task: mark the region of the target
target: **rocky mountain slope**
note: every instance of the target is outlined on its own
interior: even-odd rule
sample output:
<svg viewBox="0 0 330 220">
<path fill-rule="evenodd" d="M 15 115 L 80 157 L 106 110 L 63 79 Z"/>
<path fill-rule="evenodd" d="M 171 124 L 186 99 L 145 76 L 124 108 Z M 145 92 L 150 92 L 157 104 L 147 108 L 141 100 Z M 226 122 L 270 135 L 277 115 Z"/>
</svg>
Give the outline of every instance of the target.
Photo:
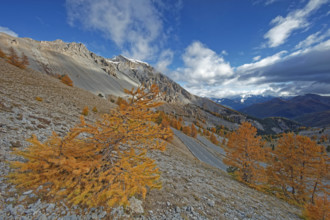
<svg viewBox="0 0 330 220">
<path fill-rule="evenodd" d="M 73 80 L 75 87 L 81 88 L 104 97 L 116 97 L 120 96 L 125 97 L 124 89 L 130 89 L 139 85 L 143 84 L 147 86 L 156 83 L 165 94 L 163 100 L 167 103 L 163 109 L 166 112 L 173 112 L 191 120 L 196 120 L 190 118 L 198 118 L 207 122 L 204 126 L 213 127 L 211 126 L 223 125 L 231 130 L 236 129 L 239 123 L 248 120 L 263 133 L 269 132 L 274 133 L 281 132 L 292 126 L 288 126 L 275 120 L 271 123 L 265 123 L 261 120 L 249 119 L 245 115 L 216 103 L 206 98 L 199 97 L 189 93 L 186 90 L 166 76 L 156 70 L 148 64 L 141 61 L 130 59 L 123 56 L 118 56 L 111 59 L 107 59 L 90 52 L 82 43 L 66 43 L 60 40 L 50 42 L 46 41 L 37 41 L 27 38 L 17 38 L 0 32 L 0 48 L 7 53 L 10 47 L 14 48 L 19 55 L 24 52 L 28 56 L 30 64 L 30 68 L 49 75 L 66 74 Z"/>
<path fill-rule="evenodd" d="M 279 98 L 275 98 L 267 102 L 263 103 L 256 104 L 241 110 L 243 112 L 250 115 L 261 118 L 278 116 L 279 117 L 284 117 L 295 120 L 302 124 L 306 126 L 330 126 L 329 116 L 330 106 L 330 96 L 321 96 L 313 94 L 307 94 L 303 96 L 297 96 L 290 99 L 286 100 Z"/>
<path fill-rule="evenodd" d="M 42 142 L 55 130 L 61 136 L 79 120 L 79 116 L 84 106 L 91 108 L 96 106 L 101 114 L 114 106 L 111 102 L 80 88 L 67 86 L 54 78 L 31 69 L 23 70 L 9 64 L 0 58 L 0 187 L 1 191 L 0 200 L 0 219 L 137 219 L 299 219 L 300 210 L 296 207 L 288 204 L 276 198 L 254 190 L 234 180 L 222 170 L 215 168 L 197 160 L 190 152 L 183 142 L 175 136 L 164 152 L 154 152 L 150 156 L 155 159 L 162 173 L 161 177 L 164 187 L 160 190 L 153 190 L 149 192 L 145 201 L 134 199 L 130 201 L 135 205 L 126 208 L 118 207 L 109 213 L 104 211 L 101 206 L 90 210 L 85 210 L 75 206 L 69 207 L 62 203 L 52 203 L 42 200 L 32 191 L 21 192 L 12 185 L 5 181 L 4 177 L 10 170 L 6 161 L 21 160 L 10 152 L 16 148 L 23 148 L 27 146 L 26 138 L 35 133 Z M 91 112 L 87 118 L 90 122 L 95 120 L 99 115 Z M 42 101 L 35 100 L 37 96 L 42 98 Z"/>
</svg>

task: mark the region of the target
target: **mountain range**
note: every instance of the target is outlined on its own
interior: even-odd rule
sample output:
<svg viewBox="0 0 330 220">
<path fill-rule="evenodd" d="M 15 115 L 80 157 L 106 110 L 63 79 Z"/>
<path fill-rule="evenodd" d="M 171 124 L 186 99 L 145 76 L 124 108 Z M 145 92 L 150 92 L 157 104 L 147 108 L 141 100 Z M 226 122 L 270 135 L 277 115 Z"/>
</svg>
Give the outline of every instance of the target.
<svg viewBox="0 0 330 220">
<path fill-rule="evenodd" d="M 236 96 L 228 98 L 210 98 L 215 102 L 225 106 L 238 111 L 254 104 L 261 103 L 268 101 L 274 98 L 274 96 L 253 95 L 252 95 L 248 95 L 250 96 Z"/>
<path fill-rule="evenodd" d="M 322 96 L 314 94 L 307 94 L 300 96 L 296 96 L 289 99 L 278 98 L 274 98 L 266 102 L 254 104 L 245 108 L 241 109 L 241 112 L 245 113 L 252 116 L 260 118 L 275 117 L 283 117 L 294 120 L 306 126 L 319 127 L 323 127 L 330 126 L 330 96 Z"/>
</svg>

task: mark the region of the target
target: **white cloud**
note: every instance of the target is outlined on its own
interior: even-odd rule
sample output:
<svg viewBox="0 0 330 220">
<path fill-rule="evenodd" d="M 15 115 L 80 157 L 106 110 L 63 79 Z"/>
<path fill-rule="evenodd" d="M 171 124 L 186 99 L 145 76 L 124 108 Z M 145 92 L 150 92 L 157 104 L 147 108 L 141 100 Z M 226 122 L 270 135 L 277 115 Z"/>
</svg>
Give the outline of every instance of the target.
<svg viewBox="0 0 330 220">
<path fill-rule="evenodd" d="M 158 61 L 156 64 L 156 69 L 162 73 L 169 73 L 168 67 L 172 62 L 174 54 L 172 50 L 168 49 L 165 49 L 167 50 L 162 51 L 159 56 Z"/>
<path fill-rule="evenodd" d="M 267 6 L 279 1 L 281 0 L 254 0 L 253 2 L 254 6 L 256 4 L 265 4 Z"/>
<path fill-rule="evenodd" d="M 279 0 L 266 0 L 265 5 L 269 5 L 274 3 Z"/>
<path fill-rule="evenodd" d="M 18 37 L 18 34 L 6 27 L 4 27 L 0 26 L 0 32 L 2 32 L 14 37 Z"/>
<path fill-rule="evenodd" d="M 213 51 L 203 45 L 199 42 L 195 42 L 187 48 L 183 57 L 185 67 L 177 70 L 173 75 L 177 77 L 176 79 L 181 81 L 185 89 L 194 94 L 209 97 L 227 97 L 237 95 L 248 94 L 258 95 L 262 94 L 267 95 L 295 95 L 309 93 L 330 94 L 330 38 L 311 46 L 294 51 L 291 54 L 287 51 L 282 51 L 273 55 L 266 57 L 255 62 L 249 63 L 233 68 L 221 57 Z M 215 72 L 217 69 L 223 69 L 224 71 Z"/>
<path fill-rule="evenodd" d="M 282 51 L 280 52 L 275 54 L 271 56 L 265 58 L 257 62 L 246 64 L 244 64 L 240 66 L 236 69 L 239 74 L 242 75 L 253 73 L 254 74 L 257 72 L 261 72 L 259 71 L 263 69 L 262 68 L 269 66 L 281 60 L 283 54 L 284 55 L 288 51 Z"/>
<path fill-rule="evenodd" d="M 310 35 L 304 40 L 298 43 L 295 47 L 295 49 L 300 49 L 304 48 L 309 47 L 316 44 L 321 42 L 325 39 L 329 37 L 330 37 L 330 28 L 326 33 L 322 34 L 321 35 L 321 31 L 315 33 Z"/>
<path fill-rule="evenodd" d="M 310 0 L 304 8 L 293 11 L 289 13 L 286 17 L 278 16 L 271 21 L 271 24 L 274 25 L 263 37 L 268 40 L 268 47 L 276 47 L 286 42 L 287 39 L 295 30 L 305 28 L 311 26 L 307 19 L 312 13 L 320 8 L 324 4 L 328 2 L 328 0 Z"/>
<path fill-rule="evenodd" d="M 258 56 L 253 57 L 253 61 L 257 61 L 260 60 L 261 56 L 260 55 Z"/>
<path fill-rule="evenodd" d="M 233 75 L 233 70 L 229 63 L 227 62 L 219 55 L 212 50 L 208 48 L 200 42 L 196 41 L 187 47 L 182 57 L 184 64 L 184 68 L 179 68 L 174 72 L 170 75 L 176 80 L 189 82 L 191 84 L 201 84 L 201 83 L 210 85 L 218 83 L 222 81 L 222 79 L 228 78 Z"/>
<path fill-rule="evenodd" d="M 67 0 L 66 3 L 69 24 L 74 25 L 77 21 L 86 29 L 99 31 L 103 33 L 105 37 L 110 39 L 122 50 L 125 55 L 138 59 L 152 59 L 160 49 L 160 45 L 165 36 L 161 14 L 155 5 L 152 0 L 119 0 Z"/>
</svg>

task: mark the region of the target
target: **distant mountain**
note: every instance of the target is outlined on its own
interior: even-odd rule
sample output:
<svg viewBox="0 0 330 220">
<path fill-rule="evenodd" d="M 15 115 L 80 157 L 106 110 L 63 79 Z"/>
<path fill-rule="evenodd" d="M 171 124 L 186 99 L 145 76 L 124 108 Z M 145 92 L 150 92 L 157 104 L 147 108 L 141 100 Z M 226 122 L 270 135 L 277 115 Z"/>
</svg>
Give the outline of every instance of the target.
<svg viewBox="0 0 330 220">
<path fill-rule="evenodd" d="M 266 96 L 256 95 L 252 95 L 246 97 L 238 96 L 230 98 L 211 98 L 213 101 L 220 104 L 235 110 L 240 110 L 254 104 L 261 103 L 268 101 L 274 98 L 273 96 Z"/>
<path fill-rule="evenodd" d="M 302 96 L 297 96 L 287 100 L 280 98 L 274 98 L 269 101 L 262 103 L 255 104 L 241 110 L 241 112 L 245 113 L 249 115 L 261 118 L 272 117 L 283 117 L 295 120 L 300 123 L 307 126 L 316 126 L 320 127 L 325 126 L 330 126 L 330 96 L 321 96 L 314 94 L 307 94 Z"/>
</svg>

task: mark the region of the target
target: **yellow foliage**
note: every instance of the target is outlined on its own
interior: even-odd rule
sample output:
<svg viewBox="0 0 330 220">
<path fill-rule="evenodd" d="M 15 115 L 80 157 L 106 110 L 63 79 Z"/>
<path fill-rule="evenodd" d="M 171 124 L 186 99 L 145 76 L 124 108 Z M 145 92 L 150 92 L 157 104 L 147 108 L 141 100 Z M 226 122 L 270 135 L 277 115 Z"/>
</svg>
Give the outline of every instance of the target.
<svg viewBox="0 0 330 220">
<path fill-rule="evenodd" d="M 42 97 L 36 96 L 38 97 L 35 97 L 36 100 L 42 102 L 43 101 Z"/>
<path fill-rule="evenodd" d="M 22 58 L 19 58 L 19 57 L 14 49 L 11 47 L 9 50 L 9 56 L 7 58 L 8 63 L 9 63 L 18 67 L 22 69 L 25 69 L 29 64 L 28 58 L 23 52 L 22 54 Z"/>
<path fill-rule="evenodd" d="M 299 203 L 305 203 L 309 198 L 313 201 L 313 198 L 317 192 L 325 188 L 324 184 L 329 176 L 328 169 L 329 159 L 323 146 L 315 144 L 316 142 L 305 136 L 295 135 L 292 133 L 282 135 L 284 136 L 279 140 L 278 145 L 272 153 L 271 156 L 271 166 L 268 166 L 267 173 L 269 177 L 269 183 L 274 186 L 280 188 L 285 196 L 298 202 Z"/>
<path fill-rule="evenodd" d="M 0 58 L 7 58 L 6 54 L 0 49 Z"/>
<path fill-rule="evenodd" d="M 228 165 L 237 168 L 236 175 L 237 173 L 238 178 L 244 182 L 251 184 L 257 184 L 263 182 L 265 177 L 264 169 L 260 164 L 260 162 L 265 160 L 265 156 L 264 151 L 262 147 L 263 143 L 260 136 L 256 136 L 257 132 L 257 129 L 247 122 L 244 122 L 239 128 L 238 130 L 230 134 L 228 138 L 228 148 L 225 148 L 228 157 L 223 161 Z"/>
<path fill-rule="evenodd" d="M 94 113 L 97 113 L 98 111 L 95 105 L 92 110 Z"/>
<path fill-rule="evenodd" d="M 87 116 L 89 112 L 89 110 L 87 106 L 86 105 L 83 109 L 81 114 L 85 116 Z"/>
<path fill-rule="evenodd" d="M 67 85 L 72 87 L 73 86 L 73 82 L 69 76 L 65 74 L 65 75 L 60 77 L 62 83 L 66 84 Z"/>
<path fill-rule="evenodd" d="M 307 219 L 312 220 L 329 220 L 330 218 L 330 204 L 328 200 L 326 194 L 325 196 L 316 198 L 314 205 L 313 203 L 309 203 L 304 206 L 304 215 Z"/>
<path fill-rule="evenodd" d="M 132 97 L 128 102 L 119 106 L 94 124 L 87 124 L 81 115 L 81 123 L 72 129 L 63 139 L 54 133 L 43 144 L 34 136 L 28 140 L 31 145 L 24 151 L 16 150 L 15 154 L 22 156 L 28 161 L 24 162 L 11 162 L 16 171 L 9 174 L 10 181 L 23 189 L 37 189 L 41 184 L 46 195 L 55 200 L 63 200 L 73 204 L 83 205 L 87 207 L 103 206 L 109 208 L 115 205 L 127 205 L 130 197 L 137 194 L 145 198 L 147 193 L 147 189 L 161 188 L 160 172 L 156 166 L 155 161 L 147 157 L 148 150 L 164 150 L 166 145 L 165 139 L 172 135 L 170 128 L 163 128 L 153 122 L 158 115 L 153 109 L 161 104 L 154 101 L 158 93 L 158 88 L 152 85 L 148 93 L 141 87 L 135 90 L 125 92 Z"/>
</svg>

